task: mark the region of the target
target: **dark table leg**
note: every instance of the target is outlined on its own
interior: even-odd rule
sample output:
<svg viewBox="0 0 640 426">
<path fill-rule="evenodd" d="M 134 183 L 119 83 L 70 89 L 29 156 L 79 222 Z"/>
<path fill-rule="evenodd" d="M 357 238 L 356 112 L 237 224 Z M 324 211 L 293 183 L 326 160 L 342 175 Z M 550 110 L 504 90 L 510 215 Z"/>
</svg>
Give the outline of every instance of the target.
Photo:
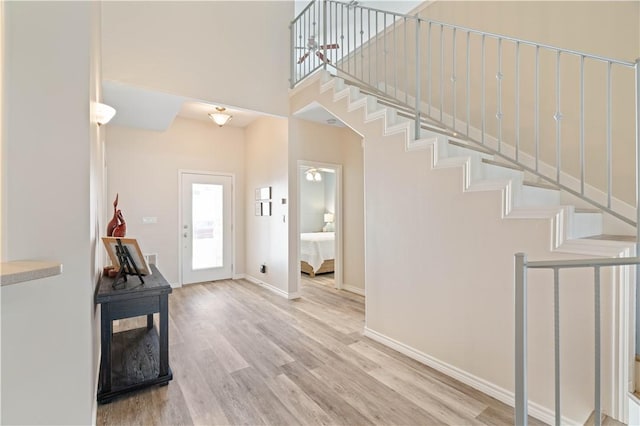
<svg viewBox="0 0 640 426">
<path fill-rule="evenodd" d="M 161 377 L 167 375 L 169 370 L 168 341 L 168 294 L 160 295 L 159 318 L 159 375 Z"/>
<path fill-rule="evenodd" d="M 101 393 L 108 392 L 111 390 L 111 348 L 112 330 L 113 332 L 111 317 L 110 319 L 109 304 L 104 302 L 101 306 L 101 375 L 100 373 L 101 381 Z"/>
<path fill-rule="evenodd" d="M 150 330 L 153 328 L 153 323 L 154 317 L 153 319 L 153 314 L 148 314 L 147 317 L 147 329 Z"/>
</svg>

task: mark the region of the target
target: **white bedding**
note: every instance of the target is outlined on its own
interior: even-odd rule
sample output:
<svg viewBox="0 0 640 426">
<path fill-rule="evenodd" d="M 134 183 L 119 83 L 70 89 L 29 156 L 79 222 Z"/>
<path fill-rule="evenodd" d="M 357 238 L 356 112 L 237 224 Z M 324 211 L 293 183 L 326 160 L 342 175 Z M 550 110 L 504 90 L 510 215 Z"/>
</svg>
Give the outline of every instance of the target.
<svg viewBox="0 0 640 426">
<path fill-rule="evenodd" d="M 335 258 L 335 245 L 334 241 L 335 237 L 335 232 L 318 232 L 314 233 L 300 233 L 300 244 L 301 260 L 307 262 L 313 269 L 316 273 L 324 261 Z"/>
</svg>

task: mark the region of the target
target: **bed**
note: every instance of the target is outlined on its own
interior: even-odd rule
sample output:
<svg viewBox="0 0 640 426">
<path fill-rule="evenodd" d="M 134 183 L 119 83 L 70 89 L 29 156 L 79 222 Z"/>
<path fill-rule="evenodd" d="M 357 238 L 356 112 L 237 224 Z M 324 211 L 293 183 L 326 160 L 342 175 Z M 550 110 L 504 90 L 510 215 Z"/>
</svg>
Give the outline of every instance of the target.
<svg viewBox="0 0 640 426">
<path fill-rule="evenodd" d="M 300 233 L 300 240 L 301 266 L 301 271 L 308 274 L 313 278 L 316 274 L 334 272 L 335 244 L 335 232 L 316 232 L 314 233 Z"/>
</svg>

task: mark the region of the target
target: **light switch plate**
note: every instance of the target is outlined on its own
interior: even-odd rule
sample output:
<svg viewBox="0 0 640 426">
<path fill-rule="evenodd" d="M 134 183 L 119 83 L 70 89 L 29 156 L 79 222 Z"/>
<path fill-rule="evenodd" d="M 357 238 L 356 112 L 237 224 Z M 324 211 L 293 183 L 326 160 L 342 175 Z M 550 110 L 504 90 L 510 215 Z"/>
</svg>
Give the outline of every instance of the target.
<svg viewBox="0 0 640 426">
<path fill-rule="evenodd" d="M 145 224 L 153 224 L 157 223 L 157 217 L 143 217 L 142 219 L 142 223 Z"/>
</svg>

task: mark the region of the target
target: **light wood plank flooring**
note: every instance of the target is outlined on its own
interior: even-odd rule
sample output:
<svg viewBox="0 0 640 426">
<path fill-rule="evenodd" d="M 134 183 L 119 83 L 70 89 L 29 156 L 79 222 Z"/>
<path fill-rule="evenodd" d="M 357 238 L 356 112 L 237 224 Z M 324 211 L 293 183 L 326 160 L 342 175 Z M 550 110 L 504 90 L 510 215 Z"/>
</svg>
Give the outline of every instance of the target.
<svg viewBox="0 0 640 426">
<path fill-rule="evenodd" d="M 202 424 L 299 425 L 505 425 L 512 424 L 512 409 L 498 401 L 363 336 L 364 316 L 364 298 L 358 295 L 330 288 L 325 282 L 331 278 L 320 276 L 315 280 L 303 275 L 302 299 L 290 301 L 243 280 L 190 285 L 174 291 L 170 298 L 170 362 L 175 378 L 168 386 L 146 389 L 98 407 L 98 425 Z M 121 329 L 145 325 L 144 318 L 122 321 L 116 326 Z M 531 418 L 531 424 L 541 424 Z"/>
</svg>

